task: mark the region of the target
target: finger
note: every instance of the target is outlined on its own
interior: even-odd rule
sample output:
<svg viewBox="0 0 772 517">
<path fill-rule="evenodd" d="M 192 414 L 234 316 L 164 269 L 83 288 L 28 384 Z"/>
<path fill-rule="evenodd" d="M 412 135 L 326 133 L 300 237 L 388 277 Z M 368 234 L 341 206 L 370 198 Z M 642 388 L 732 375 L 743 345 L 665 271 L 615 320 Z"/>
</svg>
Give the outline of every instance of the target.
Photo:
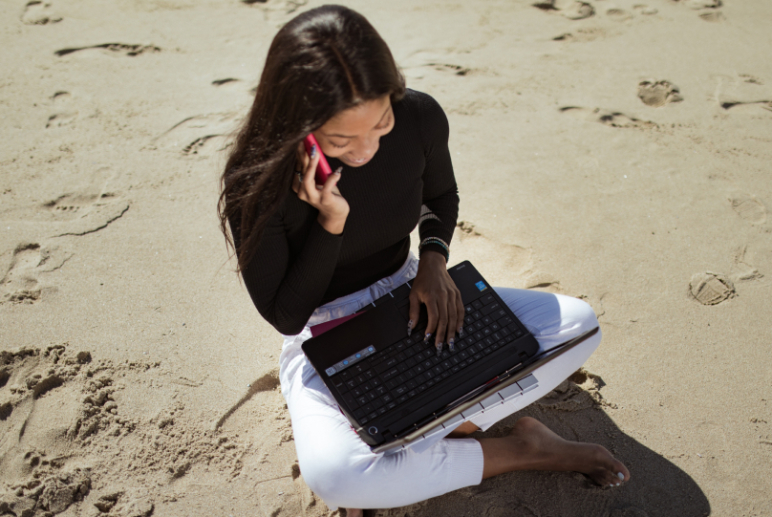
<svg viewBox="0 0 772 517">
<path fill-rule="evenodd" d="M 448 298 L 448 323 L 446 332 L 448 347 L 451 352 L 455 350 L 455 337 L 458 326 L 458 312 L 457 307 L 458 301 L 454 290 Z"/>
<path fill-rule="evenodd" d="M 463 331 L 463 327 L 465 323 L 464 319 L 466 315 L 465 309 L 460 291 L 456 288 L 457 302 L 457 310 L 458 312 L 456 329 L 459 336 Z"/>
<path fill-rule="evenodd" d="M 307 192 L 311 195 L 316 194 L 318 195 L 315 182 L 315 171 L 320 158 L 321 151 L 314 144 L 312 151 L 313 156 L 309 158 L 305 167 L 304 168 L 303 184 Z"/>
<path fill-rule="evenodd" d="M 339 167 L 328 177 L 324 185 L 321 193 L 322 197 L 332 195 L 337 191 L 339 193 L 336 187 L 337 184 L 341 178 L 342 167 Z"/>
<path fill-rule="evenodd" d="M 438 319 L 435 337 L 435 345 L 440 353 L 441 351 L 447 335 L 448 315 L 448 300 L 446 294 L 442 293 L 437 301 L 437 307 Z"/>
<path fill-rule="evenodd" d="M 430 300 L 425 303 L 427 314 L 427 325 L 424 338 L 424 343 L 429 343 L 432 335 L 435 331 L 437 327 L 437 308 L 435 300 Z"/>
<path fill-rule="evenodd" d="M 417 323 L 420 316 L 420 301 L 417 296 L 411 291 L 409 298 L 410 307 L 409 312 L 409 319 L 407 327 L 407 332 L 408 336 L 410 336 Z"/>
</svg>

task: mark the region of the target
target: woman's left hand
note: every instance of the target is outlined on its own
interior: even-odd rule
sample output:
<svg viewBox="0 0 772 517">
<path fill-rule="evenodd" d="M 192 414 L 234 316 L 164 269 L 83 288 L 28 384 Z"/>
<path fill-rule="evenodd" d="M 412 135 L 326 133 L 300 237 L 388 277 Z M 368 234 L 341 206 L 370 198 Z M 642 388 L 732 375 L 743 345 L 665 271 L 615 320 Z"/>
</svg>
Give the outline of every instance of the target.
<svg viewBox="0 0 772 517">
<path fill-rule="evenodd" d="M 446 339 L 449 346 L 453 348 L 456 334 L 460 331 L 463 325 L 465 312 L 460 292 L 447 271 L 445 258 L 442 254 L 427 250 L 422 254 L 416 276 L 412 283 L 409 317 L 412 324 L 411 329 L 418 322 L 421 302 L 426 306 L 428 318 L 425 341 L 428 341 L 434 334 L 434 342 L 439 352 Z"/>
</svg>

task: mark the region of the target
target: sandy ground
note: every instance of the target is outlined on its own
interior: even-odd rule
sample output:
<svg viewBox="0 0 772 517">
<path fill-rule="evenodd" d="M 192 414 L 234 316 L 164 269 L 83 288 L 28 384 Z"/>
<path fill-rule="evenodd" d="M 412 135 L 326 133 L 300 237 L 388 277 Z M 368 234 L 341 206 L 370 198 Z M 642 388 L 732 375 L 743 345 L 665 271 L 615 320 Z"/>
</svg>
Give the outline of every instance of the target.
<svg viewBox="0 0 772 517">
<path fill-rule="evenodd" d="M 462 199 L 460 224 L 452 249 L 452 262 L 471 259 L 493 283 L 561 292 L 586 299 L 599 314 L 605 341 L 581 373 L 523 413 L 537 416 L 566 438 L 601 442 L 628 464 L 633 479 L 619 490 L 600 490 L 579 474 L 516 473 L 406 508 L 380 510 L 380 516 L 768 516 L 772 477 L 772 309 L 769 304 L 772 269 L 772 59 L 772 3 L 765 0 L 596 0 L 533 5 L 525 1 L 426 2 L 361 0 L 347 3 L 367 16 L 390 45 L 411 87 L 434 95 L 449 114 L 453 156 Z M 269 42 L 282 22 L 318 2 L 271 0 L 249 4 L 233 0 L 40 1 L 4 0 L 0 5 L 0 113 L 3 137 L 0 141 L 0 516 L 330 515 L 298 477 L 291 428 L 275 375 L 281 339 L 259 316 L 234 273 L 215 220 L 217 185 L 230 135 L 248 109 Z M 517 414 L 496 426 L 488 435 L 505 433 Z"/>
</svg>

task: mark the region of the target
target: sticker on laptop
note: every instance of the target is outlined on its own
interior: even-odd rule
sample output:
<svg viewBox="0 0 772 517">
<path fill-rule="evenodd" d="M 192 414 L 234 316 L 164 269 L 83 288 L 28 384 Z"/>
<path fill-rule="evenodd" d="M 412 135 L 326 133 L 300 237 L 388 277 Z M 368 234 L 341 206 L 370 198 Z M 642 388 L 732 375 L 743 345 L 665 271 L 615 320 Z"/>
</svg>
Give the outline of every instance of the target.
<svg viewBox="0 0 772 517">
<path fill-rule="evenodd" d="M 326 369 L 325 372 L 328 376 L 331 376 L 342 371 L 363 359 L 371 355 L 376 351 L 375 347 L 371 345 L 345 359 Z"/>
<path fill-rule="evenodd" d="M 487 285 L 482 281 L 479 281 L 475 284 L 479 291 L 483 291 L 487 289 Z"/>
</svg>

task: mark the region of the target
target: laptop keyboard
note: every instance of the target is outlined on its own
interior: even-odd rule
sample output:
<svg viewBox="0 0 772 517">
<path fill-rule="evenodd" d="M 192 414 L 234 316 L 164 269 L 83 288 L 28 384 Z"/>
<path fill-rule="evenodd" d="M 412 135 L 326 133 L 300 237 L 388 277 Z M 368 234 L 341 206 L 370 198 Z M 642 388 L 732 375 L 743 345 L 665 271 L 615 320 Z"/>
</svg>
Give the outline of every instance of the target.
<svg viewBox="0 0 772 517">
<path fill-rule="evenodd" d="M 465 306 L 464 331 L 456 338 L 455 351 L 451 352 L 445 344 L 442 354 L 437 354 L 433 338 L 427 343 L 423 342 L 427 322 L 420 322 L 410 337 L 405 338 L 353 365 L 330 379 L 348 404 L 355 418 L 363 425 L 375 418 L 386 413 L 445 380 L 449 377 L 477 363 L 491 353 L 525 334 L 519 324 L 509 317 L 495 298 L 489 294 Z"/>
</svg>

